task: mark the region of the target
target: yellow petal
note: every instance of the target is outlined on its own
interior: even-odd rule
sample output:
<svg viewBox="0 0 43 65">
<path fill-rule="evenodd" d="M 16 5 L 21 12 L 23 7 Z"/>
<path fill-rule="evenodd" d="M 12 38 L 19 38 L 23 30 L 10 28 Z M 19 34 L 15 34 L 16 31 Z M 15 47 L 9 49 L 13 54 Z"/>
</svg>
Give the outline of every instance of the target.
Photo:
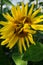
<svg viewBox="0 0 43 65">
<path fill-rule="evenodd" d="M 14 41 L 15 33 L 10 40 L 9 42 L 13 42 Z M 9 47 L 12 43 L 10 43 L 5 47 Z"/>
<path fill-rule="evenodd" d="M 26 16 L 22 22 L 24 25 L 26 18 Z"/>
<path fill-rule="evenodd" d="M 39 23 L 43 21 L 43 15 L 39 15 L 41 16 L 35 16 L 37 17 L 33 18 L 33 23 Z"/>
<path fill-rule="evenodd" d="M 13 35 L 9 42 L 9 44 L 5 47 L 9 47 L 10 50 L 13 46 L 15 46 L 16 43 L 18 39 L 19 38 L 14 36 L 16 35 Z"/>
<path fill-rule="evenodd" d="M 20 37 L 18 45 L 20 53 L 22 53 L 22 44 L 21 39 Z"/>
<path fill-rule="evenodd" d="M 4 35 L 0 37 L 0 39 L 4 39 L 7 38 L 12 37 L 12 36 L 14 33 L 14 31 L 13 31 L 9 32 L 9 34 L 3 33 L 1 34 Z"/>
<path fill-rule="evenodd" d="M 3 16 L 9 21 L 14 21 L 13 17 L 11 17 L 8 13 L 4 14 L 3 12 Z"/>
<path fill-rule="evenodd" d="M 28 9 L 28 2 L 25 7 L 25 15 L 27 15 Z"/>
<path fill-rule="evenodd" d="M 26 46 L 24 42 L 24 38 L 21 38 L 22 44 L 23 47 L 26 52 Z"/>
<path fill-rule="evenodd" d="M 26 29 L 24 29 L 24 32 L 29 32 L 27 33 L 35 34 L 36 32 L 37 31 Z"/>
<path fill-rule="evenodd" d="M 7 28 L 9 27 L 5 26 L 1 28 L 0 31 L 1 32 L 9 29 Z"/>
<path fill-rule="evenodd" d="M 16 42 L 17 44 L 18 38 L 19 37 L 15 37 L 11 42 L 8 43 L 10 43 L 9 48 L 10 50 L 14 45 L 15 47 Z"/>
<path fill-rule="evenodd" d="M 21 17 L 21 10 L 19 5 L 17 5 L 18 16 L 19 14 Z"/>
<path fill-rule="evenodd" d="M 33 43 L 35 46 L 35 43 L 31 34 L 28 34 L 28 38 L 32 45 Z"/>
<path fill-rule="evenodd" d="M 29 33 L 34 34 L 37 32 L 34 30 L 29 30 Z"/>
<path fill-rule="evenodd" d="M 33 29 L 43 31 L 43 25 L 37 25 L 39 24 L 35 25 L 31 25 L 31 26 Z"/>
<path fill-rule="evenodd" d="M 29 11 L 28 16 L 30 16 L 32 14 L 34 6 L 34 3 L 33 3 Z"/>
<path fill-rule="evenodd" d="M 14 19 L 9 13 L 5 13 L 7 14 L 7 17 L 11 22 L 15 20 Z"/>
<path fill-rule="evenodd" d="M 14 32 L 14 30 L 4 30 L 2 31 L 1 29 L 1 35 L 8 35 L 10 33 Z"/>
<path fill-rule="evenodd" d="M 6 24 L 7 26 L 8 22 L 0 21 L 0 24 L 5 26 Z"/>
<path fill-rule="evenodd" d="M 43 15 L 40 15 L 39 18 L 43 18 Z"/>
<path fill-rule="evenodd" d="M 3 13 L 3 15 L 8 21 L 9 19 L 7 17 L 7 15 Z"/>
<path fill-rule="evenodd" d="M 0 39 L 5 39 L 6 37 L 6 35 L 4 35 L 0 37 Z"/>
<path fill-rule="evenodd" d="M 8 32 L 14 30 L 14 28 L 11 24 L 10 26 L 8 25 L 5 26 L 0 29 L 0 32 Z"/>
<path fill-rule="evenodd" d="M 43 19 L 43 15 L 39 15 L 41 16 L 36 16 L 34 19 L 34 20 L 39 19 Z"/>
<path fill-rule="evenodd" d="M 24 3 L 22 3 L 22 10 L 21 8 L 22 16 L 26 15 L 25 14 L 25 10 Z"/>
<path fill-rule="evenodd" d="M 9 40 L 9 38 L 8 38 L 2 42 L 1 45 L 3 45 L 8 44 Z"/>
<path fill-rule="evenodd" d="M 27 29 L 28 28 L 29 29 L 30 28 L 28 24 L 27 23 L 23 25 L 25 26 L 22 28 Z"/>
<path fill-rule="evenodd" d="M 43 21 L 43 19 L 36 19 L 36 20 L 32 22 L 34 23 L 39 23 Z"/>
<path fill-rule="evenodd" d="M 34 18 L 41 10 L 41 8 L 40 8 L 34 12 L 31 17 Z"/>
<path fill-rule="evenodd" d="M 25 38 L 28 48 L 30 47 L 28 38 L 26 36 Z"/>
<path fill-rule="evenodd" d="M 11 12 L 13 17 L 14 17 L 15 20 L 16 18 L 16 13 L 17 15 L 16 11 L 17 11 L 15 6 L 12 6 Z"/>
</svg>

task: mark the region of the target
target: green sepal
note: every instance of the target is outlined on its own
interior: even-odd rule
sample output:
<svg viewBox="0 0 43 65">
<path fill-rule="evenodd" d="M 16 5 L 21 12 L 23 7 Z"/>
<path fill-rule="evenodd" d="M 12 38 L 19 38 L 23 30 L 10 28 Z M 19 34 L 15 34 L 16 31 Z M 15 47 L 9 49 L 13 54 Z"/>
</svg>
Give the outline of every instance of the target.
<svg viewBox="0 0 43 65">
<path fill-rule="evenodd" d="M 22 55 L 15 53 L 12 55 L 12 58 L 16 65 L 27 65 L 27 61 L 22 60 Z"/>
</svg>

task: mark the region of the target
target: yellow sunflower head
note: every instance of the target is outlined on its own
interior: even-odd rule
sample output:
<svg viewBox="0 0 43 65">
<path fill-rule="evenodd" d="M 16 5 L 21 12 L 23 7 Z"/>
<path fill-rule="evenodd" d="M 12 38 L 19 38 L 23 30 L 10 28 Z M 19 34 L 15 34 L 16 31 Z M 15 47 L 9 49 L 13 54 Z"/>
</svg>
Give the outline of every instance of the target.
<svg viewBox="0 0 43 65">
<path fill-rule="evenodd" d="M 24 4 L 22 3 L 22 7 L 20 8 L 20 6 L 17 5 L 16 7 L 15 6 L 12 6 L 11 10 L 12 16 L 8 13 L 2 15 L 8 20 L 5 22 L 5 21 L 1 21 L 0 24 L 4 26 L 0 30 L 2 36 L 0 37 L 0 39 L 2 38 L 2 39 L 5 39 L 4 41 L 1 42 L 1 45 L 6 45 L 6 47 L 9 47 L 10 50 L 12 47 L 15 46 L 16 43 L 18 44 L 19 50 L 22 53 L 22 46 L 26 52 L 26 45 L 25 44 L 27 44 L 28 47 L 30 46 L 29 42 L 31 42 L 31 44 L 35 44 L 35 42 L 33 40 L 32 34 L 35 34 L 36 33 L 36 30 L 43 30 L 43 25 L 40 25 L 36 23 L 39 23 L 40 22 L 43 21 L 43 15 L 39 16 L 36 17 L 37 14 L 42 10 L 40 8 L 36 10 L 35 12 L 33 12 L 34 4 L 33 3 L 30 9 L 29 12 L 28 12 L 28 4 L 27 4 L 24 6 Z M 26 40 L 24 41 L 24 39 Z M 26 43 L 25 42 L 26 41 Z M 27 12 L 28 12 L 28 13 Z M 32 13 L 33 12 L 33 13 Z M 33 28 L 33 29 L 32 28 Z M 17 42 L 18 42 L 18 43 Z"/>
</svg>

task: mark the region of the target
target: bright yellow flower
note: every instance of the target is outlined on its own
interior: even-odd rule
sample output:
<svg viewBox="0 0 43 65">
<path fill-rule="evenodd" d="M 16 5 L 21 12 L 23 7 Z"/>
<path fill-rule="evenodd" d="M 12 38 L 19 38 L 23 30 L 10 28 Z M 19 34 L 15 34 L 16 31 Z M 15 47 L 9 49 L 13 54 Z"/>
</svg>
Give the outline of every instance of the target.
<svg viewBox="0 0 43 65">
<path fill-rule="evenodd" d="M 5 26 L 1 28 L 0 30 L 2 36 L 0 37 L 0 39 L 2 38 L 2 39 L 5 39 L 4 41 L 2 41 L 1 45 L 6 45 L 6 47 L 9 47 L 10 50 L 12 47 L 15 46 L 16 43 L 18 44 L 19 50 L 22 53 L 22 46 L 26 52 L 26 44 L 27 44 L 28 48 L 30 45 L 29 42 L 31 42 L 31 44 L 35 44 L 34 40 L 33 40 L 32 34 L 35 34 L 36 33 L 36 30 L 43 30 L 43 25 L 38 24 L 38 23 L 43 21 L 43 15 L 40 16 L 36 16 L 41 10 L 40 8 L 36 10 L 35 12 L 33 12 L 34 4 L 33 3 L 30 9 L 29 12 L 28 12 L 28 4 L 25 5 L 24 7 L 24 4 L 22 3 L 22 8 L 20 8 L 20 6 L 17 5 L 16 7 L 15 6 L 12 6 L 11 10 L 12 16 L 9 14 L 7 12 L 6 14 L 3 14 L 4 17 L 8 20 L 5 22 L 5 21 L 2 21 L 0 22 L 1 25 Z M 24 41 L 24 39 L 26 40 Z M 32 28 L 34 28 L 32 29 Z M 26 43 L 25 42 L 26 41 Z M 28 13 L 27 12 L 28 12 Z M 33 13 L 32 12 L 33 12 Z M 17 43 L 18 42 L 18 43 Z"/>
</svg>

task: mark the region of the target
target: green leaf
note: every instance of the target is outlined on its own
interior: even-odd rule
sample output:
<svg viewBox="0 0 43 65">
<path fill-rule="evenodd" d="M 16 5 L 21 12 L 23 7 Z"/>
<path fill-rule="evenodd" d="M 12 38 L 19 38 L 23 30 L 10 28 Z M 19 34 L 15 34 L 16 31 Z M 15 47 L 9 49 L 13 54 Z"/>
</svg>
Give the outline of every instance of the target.
<svg viewBox="0 0 43 65">
<path fill-rule="evenodd" d="M 27 61 L 22 60 L 22 59 L 20 55 L 21 54 L 18 54 L 16 53 L 12 55 L 12 58 L 16 65 L 27 65 Z"/>
<path fill-rule="evenodd" d="M 43 59 L 42 61 L 33 63 L 33 65 L 42 65 L 43 63 Z"/>
<path fill-rule="evenodd" d="M 3 4 L 4 3 L 7 5 L 13 5 L 10 0 L 3 0 Z"/>
<path fill-rule="evenodd" d="M 24 53 L 23 57 L 23 60 L 36 62 L 43 60 L 43 44 L 41 45 L 31 45 L 29 49 L 26 49 L 28 50 Z"/>
<path fill-rule="evenodd" d="M 43 6 L 43 2 L 40 2 L 39 5 Z"/>
<path fill-rule="evenodd" d="M 11 65 L 11 64 L 8 58 L 4 53 L 2 48 L 0 44 L 0 65 Z"/>
<path fill-rule="evenodd" d="M 34 1 L 35 0 L 30 0 L 30 2 Z"/>
</svg>

